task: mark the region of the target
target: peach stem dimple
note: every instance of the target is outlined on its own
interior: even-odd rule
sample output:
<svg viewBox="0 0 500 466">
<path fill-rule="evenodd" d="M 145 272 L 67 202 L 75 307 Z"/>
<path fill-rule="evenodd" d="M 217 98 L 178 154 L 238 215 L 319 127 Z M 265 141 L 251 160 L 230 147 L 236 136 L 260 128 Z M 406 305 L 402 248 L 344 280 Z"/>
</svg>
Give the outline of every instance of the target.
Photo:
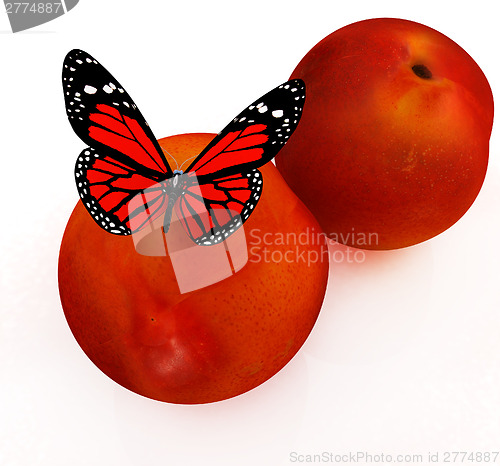
<svg viewBox="0 0 500 466">
<path fill-rule="evenodd" d="M 413 72 L 419 77 L 423 79 L 431 79 L 432 77 L 432 73 L 426 66 L 421 64 L 417 64 L 412 67 Z"/>
</svg>

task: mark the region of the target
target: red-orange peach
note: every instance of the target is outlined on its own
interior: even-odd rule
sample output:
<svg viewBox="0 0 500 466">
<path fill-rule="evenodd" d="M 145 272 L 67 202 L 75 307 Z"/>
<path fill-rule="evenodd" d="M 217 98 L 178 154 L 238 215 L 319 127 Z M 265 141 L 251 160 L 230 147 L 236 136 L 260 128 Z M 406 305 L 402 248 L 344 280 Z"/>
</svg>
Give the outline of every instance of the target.
<svg viewBox="0 0 500 466">
<path fill-rule="evenodd" d="M 309 335 L 318 315 L 326 288 L 328 269 L 328 252 L 325 238 L 313 216 L 290 190 L 274 166 L 270 163 L 261 168 L 264 189 L 259 203 L 244 226 L 248 244 L 249 261 L 239 272 L 220 282 L 183 294 L 179 291 L 170 258 L 146 256 L 136 253 L 132 237 L 112 235 L 98 227 L 79 201 L 69 221 L 62 242 L 59 261 L 59 290 L 66 319 L 79 345 L 96 366 L 119 384 L 142 395 L 161 401 L 190 404 L 212 402 L 232 397 L 258 386 L 279 371 L 296 353 Z M 209 134 L 186 134 L 160 140 L 160 145 L 181 163 L 201 151 L 215 135 Z"/>
<path fill-rule="evenodd" d="M 419 23 L 398 19 L 381 18 L 362 21 L 343 27 L 325 38 L 312 48 L 300 62 L 290 77 L 305 80 L 307 94 L 302 119 L 292 138 L 277 157 L 277 167 L 294 191 L 310 209 L 330 237 L 348 245 L 371 249 L 401 248 L 427 240 L 450 227 L 467 211 L 480 191 L 486 173 L 493 116 L 493 98 L 488 82 L 478 65 L 461 47 L 444 35 Z"/>
</svg>

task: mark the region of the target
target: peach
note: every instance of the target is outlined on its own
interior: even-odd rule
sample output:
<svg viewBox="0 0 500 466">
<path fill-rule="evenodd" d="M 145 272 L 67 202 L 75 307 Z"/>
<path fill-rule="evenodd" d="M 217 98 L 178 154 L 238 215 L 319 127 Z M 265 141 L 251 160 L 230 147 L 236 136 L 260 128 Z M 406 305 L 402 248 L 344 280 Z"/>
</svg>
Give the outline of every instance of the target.
<svg viewBox="0 0 500 466">
<path fill-rule="evenodd" d="M 137 254 L 131 236 L 114 236 L 99 228 L 79 201 L 69 221 L 62 242 L 59 261 L 59 284 L 61 300 L 67 321 L 79 345 L 96 366 L 119 384 L 142 395 L 161 401 L 187 404 L 212 402 L 236 396 L 257 386 L 274 375 L 294 356 L 309 335 L 319 313 L 326 288 L 328 272 L 328 252 L 325 238 L 313 216 L 290 190 L 274 166 L 269 163 L 261 168 L 264 182 L 263 194 L 255 210 L 244 226 L 248 247 L 249 261 L 239 272 L 215 284 L 182 294 L 179 290 L 169 256 L 155 257 Z M 160 145 L 181 163 L 201 151 L 215 135 L 209 134 L 186 134 L 160 140 Z"/>
<path fill-rule="evenodd" d="M 309 208 L 330 237 L 347 245 L 370 249 L 389 249 L 406 247 L 429 239 L 449 228 L 467 211 L 480 191 L 486 173 L 493 116 L 493 98 L 487 79 L 477 64 L 460 46 L 444 35 L 419 23 L 398 19 L 381 18 L 367 20 L 348 25 L 329 35 L 312 48 L 300 62 L 290 77 L 305 80 L 307 96 L 301 121 L 293 136 L 277 157 L 277 167 L 293 190 Z"/>
</svg>

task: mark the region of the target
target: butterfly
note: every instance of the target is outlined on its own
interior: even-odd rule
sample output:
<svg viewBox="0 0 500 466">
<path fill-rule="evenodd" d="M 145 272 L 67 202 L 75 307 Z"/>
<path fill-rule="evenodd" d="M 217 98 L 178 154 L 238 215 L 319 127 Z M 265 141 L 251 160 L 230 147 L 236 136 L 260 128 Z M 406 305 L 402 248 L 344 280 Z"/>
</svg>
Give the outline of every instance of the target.
<svg viewBox="0 0 500 466">
<path fill-rule="evenodd" d="M 164 153 L 138 108 L 121 84 L 95 59 L 84 51 L 74 49 L 64 59 L 62 78 L 67 116 L 74 131 L 88 147 L 81 152 L 75 165 L 75 179 L 81 201 L 99 226 L 110 233 L 118 235 L 130 235 L 144 228 L 163 215 L 163 230 L 167 233 L 174 209 L 188 236 L 198 245 L 211 245 L 224 240 L 240 227 L 250 216 L 262 194 L 263 182 L 259 167 L 272 160 L 288 140 L 299 123 L 305 99 L 305 83 L 299 79 L 291 80 L 275 88 L 247 107 L 226 126 L 194 159 L 185 170 L 171 168 Z"/>
</svg>

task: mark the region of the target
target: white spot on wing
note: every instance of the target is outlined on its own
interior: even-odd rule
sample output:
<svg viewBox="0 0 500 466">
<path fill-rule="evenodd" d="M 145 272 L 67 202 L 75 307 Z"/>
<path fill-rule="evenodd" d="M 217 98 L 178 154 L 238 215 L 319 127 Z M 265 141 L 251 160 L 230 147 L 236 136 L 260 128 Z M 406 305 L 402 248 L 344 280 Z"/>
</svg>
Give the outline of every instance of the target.
<svg viewBox="0 0 500 466">
<path fill-rule="evenodd" d="M 88 94 L 94 94 L 98 91 L 97 90 L 95 87 L 88 85 L 86 85 L 84 89 L 84 93 L 85 92 Z"/>
</svg>

